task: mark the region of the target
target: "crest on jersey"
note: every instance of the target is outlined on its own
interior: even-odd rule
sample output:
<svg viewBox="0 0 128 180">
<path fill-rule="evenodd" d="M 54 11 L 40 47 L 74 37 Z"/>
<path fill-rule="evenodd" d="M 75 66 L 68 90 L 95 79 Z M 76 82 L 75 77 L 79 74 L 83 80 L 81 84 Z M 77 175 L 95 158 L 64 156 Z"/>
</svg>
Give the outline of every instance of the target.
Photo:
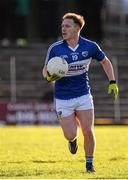
<svg viewBox="0 0 128 180">
<path fill-rule="evenodd" d="M 83 51 L 82 54 L 83 57 L 87 57 L 88 55 L 88 51 Z"/>
</svg>

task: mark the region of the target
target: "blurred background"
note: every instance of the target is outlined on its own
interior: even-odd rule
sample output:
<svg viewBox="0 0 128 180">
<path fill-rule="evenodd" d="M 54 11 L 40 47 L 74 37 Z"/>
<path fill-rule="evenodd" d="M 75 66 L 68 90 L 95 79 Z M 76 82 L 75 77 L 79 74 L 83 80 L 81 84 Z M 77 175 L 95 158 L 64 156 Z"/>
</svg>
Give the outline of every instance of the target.
<svg viewBox="0 0 128 180">
<path fill-rule="evenodd" d="M 54 110 L 53 95 L 53 86 L 45 81 L 42 76 L 42 67 L 43 67 L 47 49 L 51 43 L 60 39 L 61 35 L 60 31 L 61 25 L 61 17 L 67 12 L 74 12 L 83 15 L 85 19 L 85 26 L 81 34 L 84 37 L 97 42 L 112 62 L 119 87 L 119 98 L 115 103 L 112 98 L 113 97 L 107 94 L 108 81 L 100 64 L 94 61 L 91 64 L 89 73 L 91 89 L 94 98 L 96 121 L 95 119 L 95 124 L 128 124 L 128 45 L 128 0 L 91 0 L 87 1 L 79 0 L 17 0 L 0 0 L 0 125 L 31 125 L 58 124 Z"/>
</svg>

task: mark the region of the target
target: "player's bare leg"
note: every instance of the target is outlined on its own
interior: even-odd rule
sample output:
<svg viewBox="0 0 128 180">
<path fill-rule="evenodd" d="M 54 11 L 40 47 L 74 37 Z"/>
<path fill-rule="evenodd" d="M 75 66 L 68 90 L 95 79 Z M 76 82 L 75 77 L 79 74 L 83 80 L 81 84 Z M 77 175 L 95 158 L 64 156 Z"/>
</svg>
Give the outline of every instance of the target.
<svg viewBox="0 0 128 180">
<path fill-rule="evenodd" d="M 77 151 L 78 146 L 77 145 L 77 122 L 75 118 L 75 115 L 73 114 L 67 117 L 61 118 L 60 123 L 61 126 L 65 137 L 69 142 L 69 149 L 72 154 L 75 154 Z"/>
<path fill-rule="evenodd" d="M 94 110 L 92 109 L 88 110 L 85 110 L 77 111 L 76 114 L 79 120 L 81 127 L 84 138 L 84 145 L 86 160 L 86 166 L 88 173 L 89 171 L 88 169 L 90 169 L 90 171 L 95 172 L 94 168 L 93 167 L 93 159 L 95 148 L 96 140 L 95 142 L 94 127 Z"/>
</svg>

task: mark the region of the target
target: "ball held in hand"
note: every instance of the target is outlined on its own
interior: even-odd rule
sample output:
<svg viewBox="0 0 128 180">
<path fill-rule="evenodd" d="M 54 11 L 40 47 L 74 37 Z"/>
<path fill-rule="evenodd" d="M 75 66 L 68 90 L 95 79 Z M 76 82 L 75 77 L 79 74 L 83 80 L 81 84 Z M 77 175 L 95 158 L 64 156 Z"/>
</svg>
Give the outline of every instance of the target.
<svg viewBox="0 0 128 180">
<path fill-rule="evenodd" d="M 48 62 L 47 67 L 47 71 L 48 71 L 50 75 L 56 75 L 60 77 L 60 78 L 65 76 L 67 74 L 68 70 L 68 64 L 66 60 L 60 57 L 55 57 L 51 58 Z"/>
</svg>

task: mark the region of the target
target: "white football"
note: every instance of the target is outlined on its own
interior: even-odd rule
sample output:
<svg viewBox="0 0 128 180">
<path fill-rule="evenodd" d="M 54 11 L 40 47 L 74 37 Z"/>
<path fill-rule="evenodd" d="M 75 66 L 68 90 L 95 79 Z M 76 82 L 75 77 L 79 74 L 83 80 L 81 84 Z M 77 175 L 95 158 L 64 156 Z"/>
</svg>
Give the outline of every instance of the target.
<svg viewBox="0 0 128 180">
<path fill-rule="evenodd" d="M 68 64 L 66 60 L 60 57 L 55 57 L 51 58 L 48 62 L 47 67 L 47 71 L 48 71 L 50 75 L 58 75 L 60 77 L 64 77 L 68 71 Z"/>
</svg>

